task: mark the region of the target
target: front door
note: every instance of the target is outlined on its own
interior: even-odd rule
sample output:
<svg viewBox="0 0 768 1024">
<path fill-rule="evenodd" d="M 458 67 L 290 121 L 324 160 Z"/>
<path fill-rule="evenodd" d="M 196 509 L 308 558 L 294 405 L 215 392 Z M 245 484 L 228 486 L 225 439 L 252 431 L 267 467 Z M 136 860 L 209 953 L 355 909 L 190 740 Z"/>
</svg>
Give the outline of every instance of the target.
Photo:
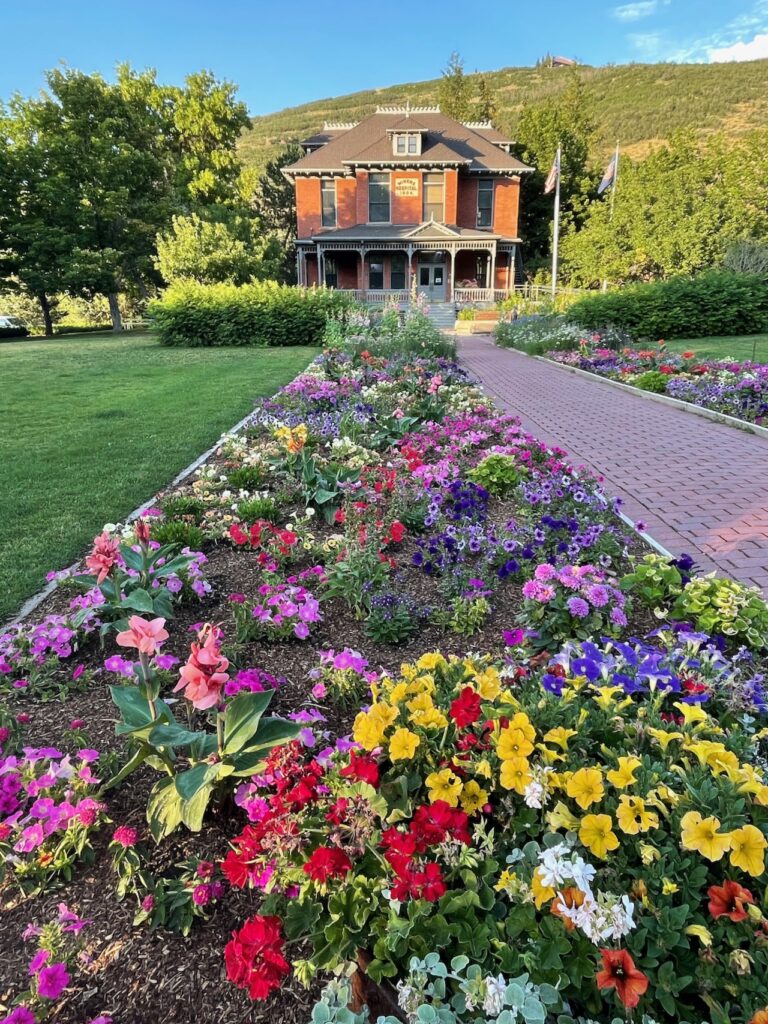
<svg viewBox="0 0 768 1024">
<path fill-rule="evenodd" d="M 430 263 L 420 263 L 418 270 L 419 292 L 426 295 L 431 302 L 445 301 L 445 265 Z"/>
</svg>

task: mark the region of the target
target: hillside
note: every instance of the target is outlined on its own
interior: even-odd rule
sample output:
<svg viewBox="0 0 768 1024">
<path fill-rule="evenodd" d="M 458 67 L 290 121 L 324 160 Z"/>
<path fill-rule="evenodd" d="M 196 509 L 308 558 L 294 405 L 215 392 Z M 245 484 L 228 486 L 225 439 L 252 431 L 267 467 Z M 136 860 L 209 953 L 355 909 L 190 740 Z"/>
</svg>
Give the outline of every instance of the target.
<svg viewBox="0 0 768 1024">
<path fill-rule="evenodd" d="M 591 99 L 598 130 L 595 158 L 602 158 L 619 138 L 626 153 L 639 157 L 679 128 L 692 126 L 701 134 L 722 131 L 734 136 L 768 123 L 768 60 L 725 64 L 636 64 L 578 69 Z M 406 102 L 422 105 L 436 102 L 437 79 L 323 99 L 255 118 L 240 142 L 242 157 L 249 166 L 261 166 L 286 142 L 302 138 L 321 128 L 325 121 L 355 121 L 372 112 L 376 106 Z M 507 68 L 485 74 L 497 98 L 500 127 L 514 135 L 517 119 L 524 104 L 554 95 L 565 87 L 570 71 L 563 69 Z"/>
</svg>

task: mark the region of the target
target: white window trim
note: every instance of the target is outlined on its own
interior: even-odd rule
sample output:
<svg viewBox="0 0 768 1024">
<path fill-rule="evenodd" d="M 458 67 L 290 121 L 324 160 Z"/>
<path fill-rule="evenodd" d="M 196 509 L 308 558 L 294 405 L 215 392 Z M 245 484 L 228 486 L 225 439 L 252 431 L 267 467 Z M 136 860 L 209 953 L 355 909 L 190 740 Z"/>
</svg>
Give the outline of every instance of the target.
<svg viewBox="0 0 768 1024">
<path fill-rule="evenodd" d="M 326 176 L 326 178 L 321 177 L 320 181 L 321 191 L 321 227 L 328 228 L 334 228 L 338 227 L 338 206 L 337 179 L 334 177 L 330 178 L 333 187 L 334 205 L 334 216 L 332 225 L 324 223 L 323 216 L 323 182 L 329 180 Z"/>
<path fill-rule="evenodd" d="M 385 221 L 379 221 L 373 222 L 370 218 L 370 192 L 371 174 L 368 175 L 367 190 L 368 214 L 367 224 L 392 224 L 392 176 L 391 172 L 373 172 L 383 176 L 385 173 L 388 179 L 389 197 L 389 218 Z"/>
<path fill-rule="evenodd" d="M 491 178 L 489 179 L 480 179 L 477 183 L 476 208 L 476 228 L 483 230 L 493 230 L 495 214 L 495 179 Z M 491 191 L 490 224 L 486 225 L 480 225 L 480 210 L 479 203 L 480 183 L 490 179 Z"/>
</svg>

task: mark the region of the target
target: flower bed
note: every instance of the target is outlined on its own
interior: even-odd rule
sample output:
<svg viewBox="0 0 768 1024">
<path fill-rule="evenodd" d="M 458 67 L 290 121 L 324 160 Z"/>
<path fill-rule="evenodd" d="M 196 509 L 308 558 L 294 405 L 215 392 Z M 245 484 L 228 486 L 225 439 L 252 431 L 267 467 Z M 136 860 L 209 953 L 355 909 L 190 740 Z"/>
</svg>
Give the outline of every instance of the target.
<svg viewBox="0 0 768 1024">
<path fill-rule="evenodd" d="M 699 360 L 692 351 L 680 355 L 667 351 L 662 341 L 656 349 L 638 350 L 626 348 L 616 351 L 601 346 L 601 335 L 594 335 L 588 340 L 582 341 L 578 349 L 569 351 L 547 351 L 547 358 L 564 365 L 573 366 L 651 392 L 661 394 L 759 425 L 765 423 L 768 417 L 768 365 L 730 360 Z"/>
<path fill-rule="evenodd" d="M 517 418 L 499 413 L 453 361 L 428 353 L 395 356 L 391 324 L 379 350 L 377 332 L 333 324 L 336 346 L 257 411 L 241 435 L 224 438 L 212 460 L 131 527 L 104 529 L 79 573 L 66 573 L 36 621 L 0 635 L 0 846 L 4 868 L 0 1007 L 13 1024 L 29 1024 L 52 1012 L 63 1024 L 247 1019 L 251 1001 L 271 1000 L 253 1019 L 360 1024 L 364 1021 L 610 1023 L 619 1020 L 760 1024 L 768 1009 L 765 851 L 768 833 L 766 650 L 768 607 L 757 592 L 646 552 L 595 481 L 523 431 Z M 84 934 L 82 950 L 63 937 L 73 920 Z M 30 927 L 41 930 L 38 951 L 24 948 Z"/>
</svg>

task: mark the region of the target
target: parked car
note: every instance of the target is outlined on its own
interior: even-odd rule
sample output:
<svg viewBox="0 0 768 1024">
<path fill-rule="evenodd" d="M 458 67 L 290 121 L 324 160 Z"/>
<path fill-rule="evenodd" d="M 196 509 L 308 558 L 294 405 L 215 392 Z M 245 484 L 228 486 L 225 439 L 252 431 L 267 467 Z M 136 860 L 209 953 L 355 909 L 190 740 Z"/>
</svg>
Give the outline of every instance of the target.
<svg viewBox="0 0 768 1024">
<path fill-rule="evenodd" d="M 25 337 L 29 335 L 29 330 L 19 318 L 12 316 L 0 315 L 0 337 Z"/>
</svg>

